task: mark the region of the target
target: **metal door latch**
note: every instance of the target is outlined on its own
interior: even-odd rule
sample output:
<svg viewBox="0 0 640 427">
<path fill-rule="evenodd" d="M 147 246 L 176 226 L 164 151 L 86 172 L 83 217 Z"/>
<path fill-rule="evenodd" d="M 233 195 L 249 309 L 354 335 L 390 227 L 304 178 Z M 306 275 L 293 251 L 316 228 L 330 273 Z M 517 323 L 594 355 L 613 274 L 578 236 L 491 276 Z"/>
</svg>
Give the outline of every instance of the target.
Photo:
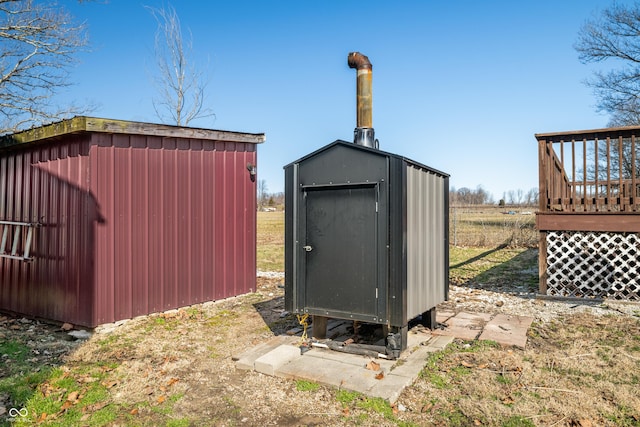
<svg viewBox="0 0 640 427">
<path fill-rule="evenodd" d="M 311 252 L 313 249 L 313 247 L 308 245 L 307 246 L 303 246 L 303 249 L 307 252 Z"/>
</svg>

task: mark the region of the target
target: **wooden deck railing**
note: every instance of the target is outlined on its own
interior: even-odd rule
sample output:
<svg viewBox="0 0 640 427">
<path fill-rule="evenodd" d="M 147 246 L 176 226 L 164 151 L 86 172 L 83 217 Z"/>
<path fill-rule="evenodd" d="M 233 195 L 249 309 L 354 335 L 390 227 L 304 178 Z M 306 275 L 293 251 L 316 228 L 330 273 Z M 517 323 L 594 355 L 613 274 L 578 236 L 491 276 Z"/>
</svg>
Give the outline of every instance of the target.
<svg viewBox="0 0 640 427">
<path fill-rule="evenodd" d="M 580 212 L 627 213 L 640 212 L 640 144 L 637 140 L 640 135 L 640 127 L 625 127 L 561 133 L 536 134 L 539 146 L 539 171 L 540 213 Z"/>
</svg>

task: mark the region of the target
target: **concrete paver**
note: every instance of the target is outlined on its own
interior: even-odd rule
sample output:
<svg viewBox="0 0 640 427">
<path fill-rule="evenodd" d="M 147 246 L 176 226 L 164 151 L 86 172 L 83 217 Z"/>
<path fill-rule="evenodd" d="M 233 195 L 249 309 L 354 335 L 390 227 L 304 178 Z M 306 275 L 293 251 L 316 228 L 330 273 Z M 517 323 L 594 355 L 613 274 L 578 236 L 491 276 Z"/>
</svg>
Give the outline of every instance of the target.
<svg viewBox="0 0 640 427">
<path fill-rule="evenodd" d="M 440 335 L 453 336 L 457 338 L 468 340 L 474 340 L 478 338 L 482 331 L 485 324 L 491 320 L 492 316 L 491 314 L 483 313 L 473 313 L 459 312 L 455 316 L 449 317 L 445 322 L 440 322 L 448 326 L 443 330 L 437 330 L 433 332 L 436 335 Z"/>
<path fill-rule="evenodd" d="M 283 344 L 291 343 L 299 339 L 296 337 L 289 337 L 285 335 L 277 336 L 266 342 L 259 344 L 252 348 L 237 356 L 233 356 L 232 358 L 236 363 L 236 368 L 244 370 L 254 370 L 255 366 L 255 360 L 272 350 Z"/>
<path fill-rule="evenodd" d="M 445 325 L 445 329 L 432 331 L 420 329 L 409 331 L 407 347 L 398 360 L 375 359 L 380 366 L 380 371 L 374 371 L 366 368 L 367 363 L 373 359 L 365 356 L 345 353 L 315 347 L 302 354 L 297 344 L 300 337 L 283 335 L 247 351 L 234 359 L 239 369 L 252 369 L 265 374 L 294 379 L 302 379 L 362 393 L 366 395 L 385 399 L 392 403 L 396 401 L 405 387 L 413 383 L 423 368 L 429 353 L 442 350 L 456 338 L 469 340 L 478 339 L 492 339 L 504 345 L 515 345 L 521 347 L 526 346 L 526 332 L 533 319 L 527 317 L 511 316 L 499 314 L 438 312 L 437 321 Z M 335 329 L 340 329 L 340 325 L 329 323 Z"/>
<path fill-rule="evenodd" d="M 498 314 L 486 324 L 479 338 L 481 340 L 490 340 L 495 341 L 503 345 L 512 346 L 516 346 L 520 348 L 524 348 L 527 340 L 526 335 L 528 329 L 533 321 L 533 317 L 523 316 L 518 316 Z"/>
<path fill-rule="evenodd" d="M 256 359 L 254 363 L 254 369 L 258 372 L 269 375 L 274 376 L 278 368 L 292 361 L 301 357 L 301 353 L 300 348 L 289 344 L 283 344 L 268 352 Z"/>
</svg>

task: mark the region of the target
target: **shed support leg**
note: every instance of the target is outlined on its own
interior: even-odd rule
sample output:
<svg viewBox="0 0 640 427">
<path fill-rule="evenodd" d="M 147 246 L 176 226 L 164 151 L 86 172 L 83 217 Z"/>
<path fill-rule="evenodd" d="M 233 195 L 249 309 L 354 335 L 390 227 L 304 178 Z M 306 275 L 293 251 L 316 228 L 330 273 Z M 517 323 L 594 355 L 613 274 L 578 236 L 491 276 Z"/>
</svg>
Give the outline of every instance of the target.
<svg viewBox="0 0 640 427">
<path fill-rule="evenodd" d="M 402 327 L 398 327 L 392 326 L 389 333 L 386 338 L 386 354 L 390 356 L 394 359 L 396 359 L 400 356 L 401 352 L 405 350 L 407 346 L 408 324 Z"/>
<path fill-rule="evenodd" d="M 313 328 L 313 332 L 312 334 L 314 338 L 319 339 L 326 339 L 327 333 L 327 327 L 328 319 L 327 317 L 314 315 L 312 323 Z"/>
<path fill-rule="evenodd" d="M 427 328 L 431 330 L 435 330 L 437 328 L 436 311 L 436 307 L 434 307 L 429 310 L 421 314 L 421 324 Z"/>
</svg>

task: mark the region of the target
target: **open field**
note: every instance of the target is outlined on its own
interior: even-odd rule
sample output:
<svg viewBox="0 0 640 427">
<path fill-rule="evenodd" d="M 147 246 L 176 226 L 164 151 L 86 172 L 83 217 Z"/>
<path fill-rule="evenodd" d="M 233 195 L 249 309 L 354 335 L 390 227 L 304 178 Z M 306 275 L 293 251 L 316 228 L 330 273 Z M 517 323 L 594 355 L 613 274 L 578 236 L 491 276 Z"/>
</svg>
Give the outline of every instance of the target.
<svg viewBox="0 0 640 427">
<path fill-rule="evenodd" d="M 70 341 L 58 326 L 0 314 L 0 426 L 16 425 L 63 426 L 400 426 L 553 426 L 640 426 L 640 305 L 616 305 L 609 303 L 553 302 L 536 299 L 537 255 L 536 248 L 506 247 L 456 248 L 451 249 L 451 299 L 443 304 L 448 310 L 483 311 L 522 314 L 525 307 L 536 319 L 528 333 L 527 348 L 503 348 L 492 342 L 457 341 L 426 359 L 419 378 L 402 393 L 396 405 L 345 390 L 303 381 L 287 380 L 235 369 L 232 356 L 298 325 L 294 316 L 283 313 L 282 279 L 259 277 L 257 293 L 138 318 L 100 329 L 85 341 Z M 259 268 L 266 270 L 282 265 L 282 240 L 282 213 L 258 213 L 259 248 Z"/>
<path fill-rule="evenodd" d="M 257 213 L 258 218 L 257 223 L 257 269 L 261 271 L 284 271 L 284 211 L 268 212 L 261 211 Z"/>
<path fill-rule="evenodd" d="M 538 245 L 538 237 L 535 227 L 535 218 L 533 208 L 516 208 L 492 206 L 475 206 L 457 207 L 453 206 L 449 211 L 450 244 L 454 246 L 473 247 L 497 247 L 502 245 L 516 247 L 533 247 Z"/>
<path fill-rule="evenodd" d="M 535 216 L 530 209 L 526 208 L 517 209 L 494 206 L 452 207 L 449 214 L 449 241 L 452 246 L 463 247 L 471 247 L 494 248 L 502 246 L 513 247 L 535 247 L 538 243 L 538 235 L 535 229 Z M 257 247 L 258 269 L 262 271 L 284 271 L 284 211 L 276 212 L 258 212 L 258 243 Z"/>
</svg>

